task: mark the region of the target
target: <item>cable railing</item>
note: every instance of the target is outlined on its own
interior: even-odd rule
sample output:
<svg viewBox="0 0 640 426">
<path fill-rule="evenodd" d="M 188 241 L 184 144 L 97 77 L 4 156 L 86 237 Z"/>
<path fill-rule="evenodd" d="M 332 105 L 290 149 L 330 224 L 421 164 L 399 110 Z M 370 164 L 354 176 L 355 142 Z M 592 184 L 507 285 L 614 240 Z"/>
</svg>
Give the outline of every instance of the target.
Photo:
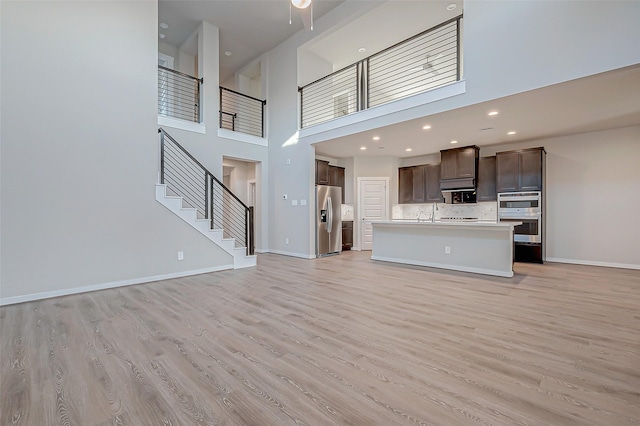
<svg viewBox="0 0 640 426">
<path fill-rule="evenodd" d="M 159 129 L 161 149 L 160 164 L 160 182 L 166 185 L 168 193 L 182 197 L 184 203 L 191 207 L 196 209 L 198 217 L 210 220 L 210 229 L 223 229 L 223 238 L 235 238 L 236 247 L 246 247 L 248 256 L 254 254 L 254 214 L 253 207 L 248 207 L 172 137 L 164 129 Z"/>
<path fill-rule="evenodd" d="M 461 57 L 460 34 L 462 14 L 364 59 L 347 67 L 299 88 L 300 98 L 300 122 L 301 128 L 319 124 L 353 113 L 420 93 L 460 80 L 461 74 Z"/>
<path fill-rule="evenodd" d="M 261 100 L 220 86 L 220 104 L 219 127 L 225 129 L 260 137 L 264 137 L 264 119 L 266 100 Z"/>
<path fill-rule="evenodd" d="M 200 106 L 200 90 L 203 80 L 178 71 L 173 70 L 162 66 L 158 66 L 158 114 L 160 115 L 199 123 L 201 115 Z"/>
</svg>

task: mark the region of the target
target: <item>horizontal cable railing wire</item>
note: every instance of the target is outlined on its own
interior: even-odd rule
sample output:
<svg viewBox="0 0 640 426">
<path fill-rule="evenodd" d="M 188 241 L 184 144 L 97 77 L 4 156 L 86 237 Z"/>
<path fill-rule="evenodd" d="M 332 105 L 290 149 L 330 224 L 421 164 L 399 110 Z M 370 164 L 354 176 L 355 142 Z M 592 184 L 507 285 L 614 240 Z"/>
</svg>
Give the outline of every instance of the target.
<svg viewBox="0 0 640 426">
<path fill-rule="evenodd" d="M 254 254 L 253 208 L 247 206 L 163 129 L 159 129 L 161 149 L 160 170 L 160 182 L 166 185 L 168 194 L 182 197 L 183 202 L 187 205 L 196 209 L 197 217 L 210 220 L 210 229 L 223 229 L 223 238 L 234 238 L 236 247 L 247 247 L 247 254 Z"/>
<path fill-rule="evenodd" d="M 351 66 L 329 75 L 306 86 L 300 88 L 301 108 L 301 122 L 303 128 L 328 121 L 357 111 L 358 78 L 357 65 L 355 64 Z"/>
<path fill-rule="evenodd" d="M 226 129 L 264 138 L 264 119 L 266 100 L 261 100 L 220 86 L 220 110 L 219 125 L 221 129 Z"/>
<path fill-rule="evenodd" d="M 462 14 L 362 60 L 352 65 L 299 88 L 301 108 L 300 113 L 300 124 L 302 128 L 318 124 L 365 109 L 400 99 L 460 80 L 460 27 Z"/>
<path fill-rule="evenodd" d="M 164 116 L 200 123 L 200 91 L 203 80 L 178 71 L 173 70 L 162 66 L 158 66 L 158 114 Z"/>
<path fill-rule="evenodd" d="M 457 47 L 457 30 L 458 20 L 454 20 L 416 36 L 402 43 L 374 55 L 368 58 L 369 76 L 368 106 L 373 107 L 431 89 L 457 80 L 458 76 L 457 60 L 458 56 Z"/>
</svg>

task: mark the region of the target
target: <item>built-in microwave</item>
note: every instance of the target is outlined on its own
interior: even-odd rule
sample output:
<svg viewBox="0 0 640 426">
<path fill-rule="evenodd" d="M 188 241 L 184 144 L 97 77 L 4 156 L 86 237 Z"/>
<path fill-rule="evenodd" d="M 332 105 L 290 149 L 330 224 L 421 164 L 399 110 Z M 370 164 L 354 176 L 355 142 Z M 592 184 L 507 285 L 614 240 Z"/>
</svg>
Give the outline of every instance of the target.
<svg viewBox="0 0 640 426">
<path fill-rule="evenodd" d="M 514 241 L 517 243 L 542 243 L 542 201 L 541 192 L 515 192 L 511 193 L 498 193 L 498 218 L 499 222 L 521 222 L 521 225 L 514 226 Z"/>
<path fill-rule="evenodd" d="M 457 191 L 442 191 L 443 196 L 445 204 L 476 204 L 477 200 L 476 190 L 459 190 Z"/>
</svg>

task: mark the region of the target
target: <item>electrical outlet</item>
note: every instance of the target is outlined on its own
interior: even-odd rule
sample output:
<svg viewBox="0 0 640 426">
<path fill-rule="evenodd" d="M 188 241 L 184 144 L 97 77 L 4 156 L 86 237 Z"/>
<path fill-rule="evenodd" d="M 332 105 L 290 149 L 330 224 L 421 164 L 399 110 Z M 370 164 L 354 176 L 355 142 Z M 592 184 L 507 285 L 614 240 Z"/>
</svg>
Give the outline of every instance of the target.
<svg viewBox="0 0 640 426">
<path fill-rule="evenodd" d="M 285 245 L 288 245 L 289 243 L 289 238 L 285 238 Z"/>
<path fill-rule="evenodd" d="M 286 165 L 290 165 L 291 163 L 291 159 L 289 158 L 287 158 L 285 162 Z"/>
<path fill-rule="evenodd" d="M 444 248 L 445 254 L 451 254 L 451 247 L 449 246 L 445 246 L 445 250 Z"/>
<path fill-rule="evenodd" d="M 182 251 L 178 251 L 177 254 L 177 259 L 179 260 L 183 260 L 184 258 L 184 252 Z"/>
</svg>

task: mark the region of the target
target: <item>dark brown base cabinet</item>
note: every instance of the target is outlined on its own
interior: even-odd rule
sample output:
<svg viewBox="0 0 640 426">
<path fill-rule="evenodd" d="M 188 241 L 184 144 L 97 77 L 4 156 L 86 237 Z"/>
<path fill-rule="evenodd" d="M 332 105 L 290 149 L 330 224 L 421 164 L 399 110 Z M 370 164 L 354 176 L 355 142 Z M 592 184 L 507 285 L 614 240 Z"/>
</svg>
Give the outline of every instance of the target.
<svg viewBox="0 0 640 426">
<path fill-rule="evenodd" d="M 353 221 L 342 221 L 342 251 L 348 251 L 352 249 L 353 243 Z"/>
<path fill-rule="evenodd" d="M 498 193 L 505 192 L 534 191 L 541 191 L 543 188 L 544 164 L 544 158 L 545 152 L 543 147 L 513 151 L 499 152 L 496 155 L 496 189 Z"/>
<path fill-rule="evenodd" d="M 399 181 L 398 204 L 412 204 L 442 202 L 442 194 L 440 190 L 440 163 L 435 164 L 430 164 L 399 168 Z"/>
</svg>

